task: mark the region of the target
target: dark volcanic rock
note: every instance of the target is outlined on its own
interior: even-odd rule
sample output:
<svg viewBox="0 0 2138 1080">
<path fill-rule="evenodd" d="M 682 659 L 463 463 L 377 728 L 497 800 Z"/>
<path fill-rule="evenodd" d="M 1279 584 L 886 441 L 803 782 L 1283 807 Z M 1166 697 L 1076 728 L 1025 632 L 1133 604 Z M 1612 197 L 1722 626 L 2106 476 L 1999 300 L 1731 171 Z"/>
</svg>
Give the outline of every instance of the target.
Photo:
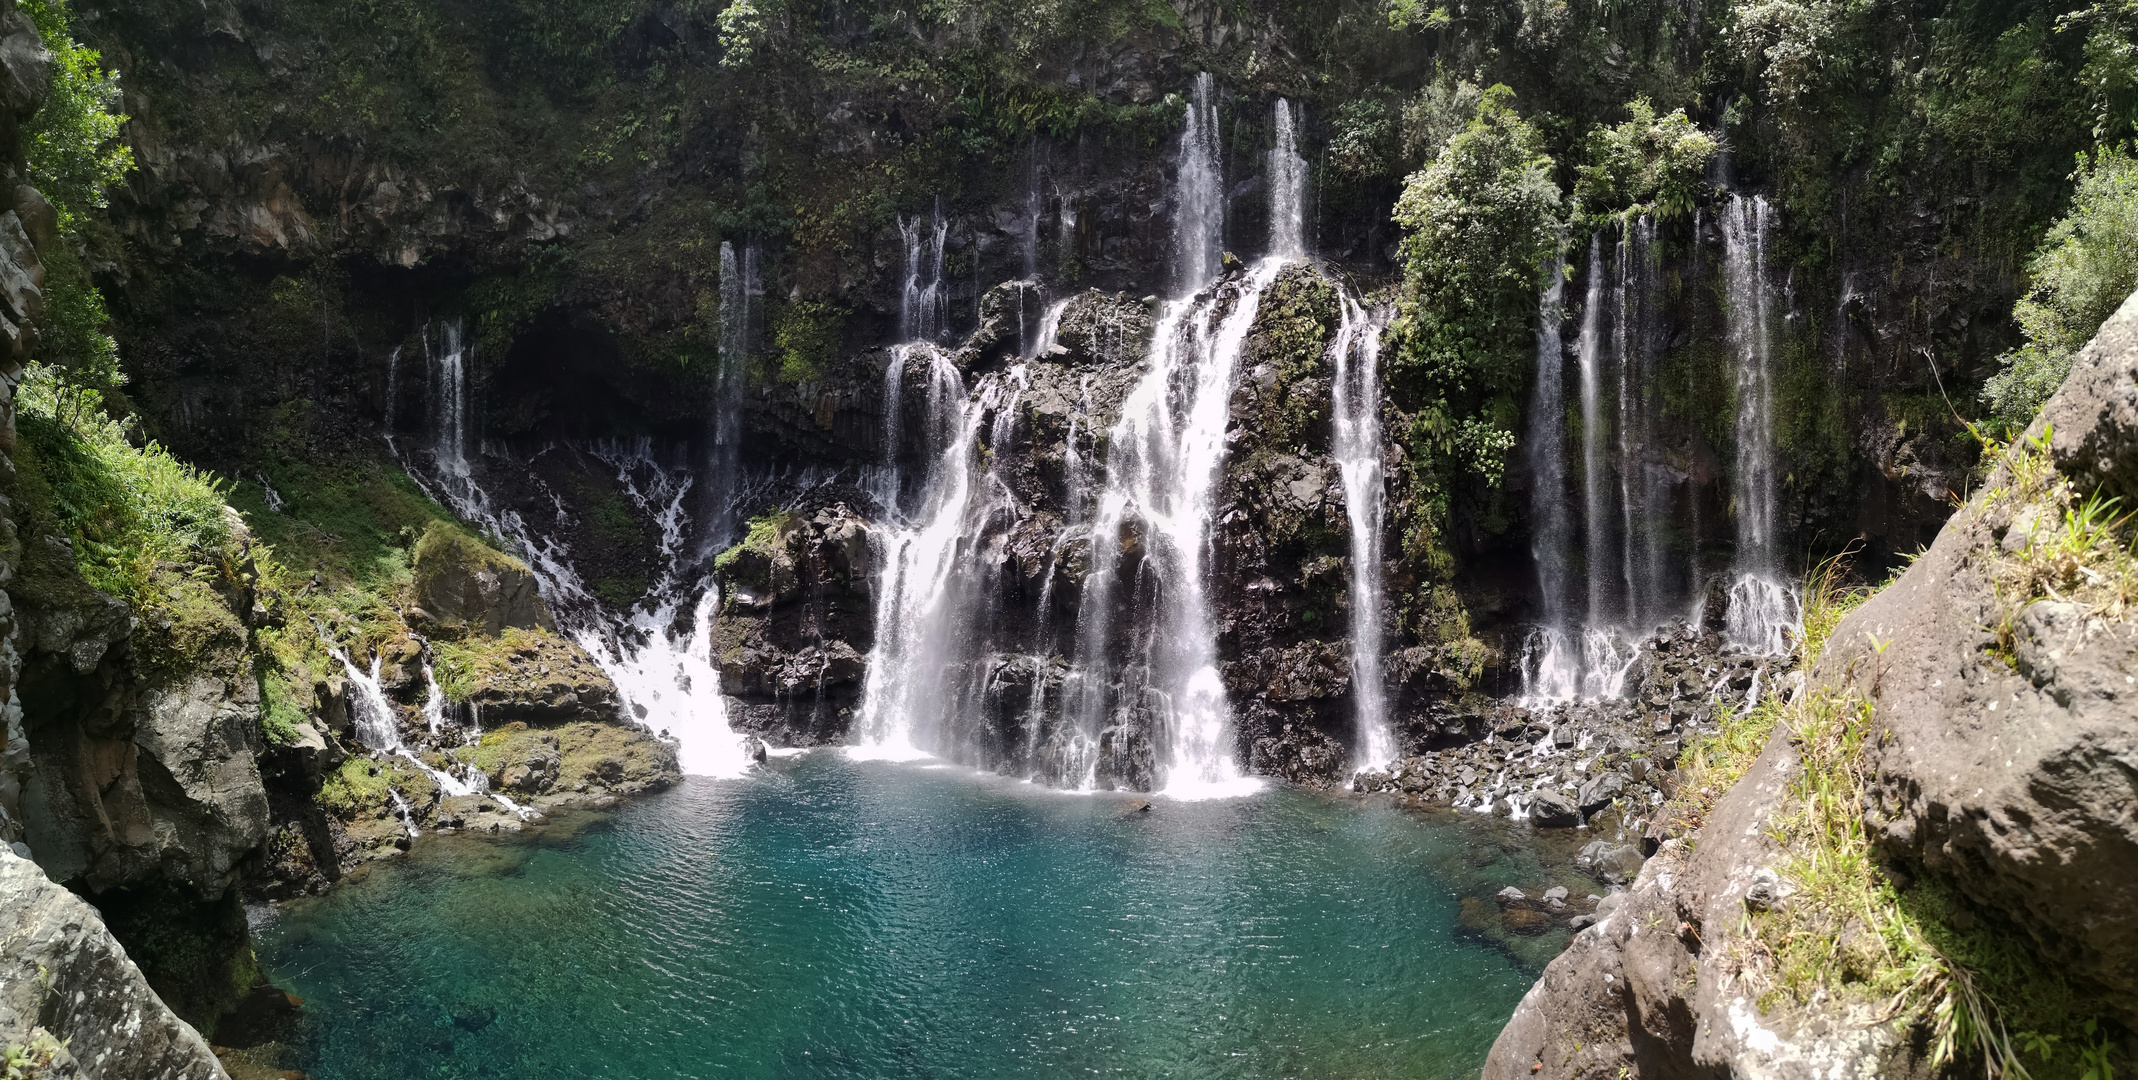
<svg viewBox="0 0 2138 1080">
<path fill-rule="evenodd" d="M 2030 553 L 2049 531 L 2066 529 L 2060 509 L 2021 498 L 2010 453 L 1983 487 L 2016 492 L 2008 498 L 1978 497 L 1956 514 L 1926 554 L 1837 628 L 1816 675 L 1823 684 L 1854 677 L 1872 699 L 1881 736 L 1868 741 L 1875 778 L 1869 822 L 1886 853 L 1916 871 L 1949 881 L 1966 898 L 2006 917 L 2055 963 L 2105 990 L 2100 999 L 2128 1022 L 2138 1022 L 2138 793 L 2138 686 L 2138 624 L 2127 612 L 2015 590 L 2004 582 L 2018 564 L 2050 556 Z M 2047 439 L 2055 468 L 2072 487 L 2071 502 L 2138 492 L 2138 295 L 2133 296 L 2080 355 L 2067 382 L 2036 419 L 2026 439 Z M 2084 574 L 2074 569 L 2065 587 L 2084 586 Z"/>
<path fill-rule="evenodd" d="M 44 1060 L 44 1070 L 32 1069 L 28 1075 L 85 1078 L 166 1077 L 176 1080 L 227 1080 L 227 1074 L 198 1033 L 167 1009 L 93 907 L 49 879 L 38 865 L 0 846 L 0 1042 L 10 1047 L 10 1065 L 17 1046 Z"/>
</svg>

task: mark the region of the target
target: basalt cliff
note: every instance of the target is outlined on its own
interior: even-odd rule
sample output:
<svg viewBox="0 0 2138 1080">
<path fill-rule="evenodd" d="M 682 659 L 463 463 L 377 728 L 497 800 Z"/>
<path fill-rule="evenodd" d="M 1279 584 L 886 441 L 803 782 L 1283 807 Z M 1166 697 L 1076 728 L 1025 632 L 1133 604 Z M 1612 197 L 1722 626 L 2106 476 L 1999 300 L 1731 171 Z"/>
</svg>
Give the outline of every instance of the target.
<svg viewBox="0 0 2138 1080">
<path fill-rule="evenodd" d="M 1248 777 L 1611 833 L 1584 855 L 1604 896 L 1502 899 L 1478 925 L 1577 930 L 1494 1048 L 1487 1074 L 1785 1075 L 1839 1064 L 1930 1073 L 2012 1060 L 1992 999 L 1990 932 L 2067 969 L 2072 994 L 2130 989 L 2117 874 L 2131 712 L 2116 685 L 2127 481 L 2128 307 L 2028 428 L 2089 326 L 2072 276 L 2128 274 L 2085 244 L 2113 233 L 2129 126 L 2128 13 L 2115 5 L 1904 6 L 1808 1 L 1461 6 L 1048 0 L 1042 4 L 246 2 L 19 2 L 0 37 L 0 336 L 6 737 L 0 819 L 37 947 L 115 994 L 104 1014 L 24 1002 L 6 1036 L 56 1075 L 125 1076 L 77 1035 L 128 1009 L 153 1032 L 110 1053 L 215 1074 L 201 1048 L 263 1038 L 294 1006 L 254 971 L 242 906 L 312 894 L 433 830 L 507 830 L 806 746 L 917 752 L 1055 787 L 1217 791 Z M 1816 877 L 1803 777 L 1846 779 L 1863 873 L 1839 886 Z M 1784 939 L 1864 953 L 1847 994 Z M 1940 1047 L 1939 1000 L 2004 1041 Z M 1859 892 L 1907 909 L 1907 922 L 1843 910 Z M 1839 599 L 1900 575 L 1836 626 Z"/>
</svg>

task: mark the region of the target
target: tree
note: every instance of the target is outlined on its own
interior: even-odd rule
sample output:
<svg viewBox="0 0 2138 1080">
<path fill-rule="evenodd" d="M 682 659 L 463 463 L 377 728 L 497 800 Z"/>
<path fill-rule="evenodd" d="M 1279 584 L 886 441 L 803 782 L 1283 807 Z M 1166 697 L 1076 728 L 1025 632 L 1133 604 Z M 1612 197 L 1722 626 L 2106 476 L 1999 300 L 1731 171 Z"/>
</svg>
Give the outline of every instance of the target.
<svg viewBox="0 0 2138 1080">
<path fill-rule="evenodd" d="M 2052 227 L 2029 264 L 2030 290 L 2015 306 L 2014 316 L 2026 336 L 2026 344 L 2001 358 L 2005 368 L 1987 381 L 1981 395 L 1999 423 L 2013 431 L 2025 427 L 2068 375 L 2075 355 L 2138 286 L 2138 161 L 2124 148 L 2108 147 L 2081 159 L 2070 211 Z"/>
</svg>

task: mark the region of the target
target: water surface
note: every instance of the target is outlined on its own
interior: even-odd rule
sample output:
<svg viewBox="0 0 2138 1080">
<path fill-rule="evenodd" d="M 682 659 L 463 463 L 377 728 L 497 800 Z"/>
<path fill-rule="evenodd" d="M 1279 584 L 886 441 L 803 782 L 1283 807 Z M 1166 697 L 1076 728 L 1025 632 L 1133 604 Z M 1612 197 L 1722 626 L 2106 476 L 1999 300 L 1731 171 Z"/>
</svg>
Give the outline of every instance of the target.
<svg viewBox="0 0 2138 1080">
<path fill-rule="evenodd" d="M 819 752 L 743 780 L 693 780 L 606 818 L 521 841 L 426 836 L 407 857 L 364 873 L 323 898 L 286 904 L 260 935 L 260 951 L 279 983 L 308 1000 L 295 1063 L 317 1079 L 437 1077 L 1435 1077 L 1471 1074 L 1533 977 L 1496 948 L 1457 936 L 1457 870 L 1485 860 L 1463 826 L 1418 819 L 1381 803 L 1330 799 L 1277 787 L 1240 800 L 1156 804 L 1125 816 L 1126 797 L 1066 795 L 938 766 L 851 761 Z"/>
</svg>

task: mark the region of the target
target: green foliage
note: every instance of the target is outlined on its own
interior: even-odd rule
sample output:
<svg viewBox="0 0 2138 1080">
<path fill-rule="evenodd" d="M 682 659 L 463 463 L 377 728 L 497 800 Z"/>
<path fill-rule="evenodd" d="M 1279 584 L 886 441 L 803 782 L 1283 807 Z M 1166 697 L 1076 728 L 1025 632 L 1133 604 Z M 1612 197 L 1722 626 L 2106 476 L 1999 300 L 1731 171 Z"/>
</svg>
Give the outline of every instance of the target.
<svg viewBox="0 0 2138 1080">
<path fill-rule="evenodd" d="M 131 147 L 119 137 L 126 117 L 118 113 L 122 97 L 117 73 L 104 70 L 100 52 L 84 47 L 73 38 L 67 0 L 23 0 L 19 5 L 37 27 L 52 57 L 52 81 L 46 101 L 23 131 L 31 179 L 59 211 L 62 227 L 72 232 L 85 212 L 107 206 L 106 189 L 122 180 L 133 164 Z"/>
<path fill-rule="evenodd" d="M 825 301 L 804 300 L 780 306 L 774 319 L 772 336 L 774 373 L 779 382 L 791 384 L 809 383 L 822 377 L 838 358 L 847 310 Z"/>
<path fill-rule="evenodd" d="M 2061 17 L 2058 30 L 2086 29 L 2085 62 L 2078 79 L 2091 101 L 2094 113 L 2093 138 L 2104 142 L 2138 136 L 2138 0 L 2099 0 L 2087 8 Z"/>
<path fill-rule="evenodd" d="M 1402 110 L 1401 125 L 1402 153 L 1407 160 L 1415 162 L 1431 161 L 1452 137 L 1465 129 L 1478 112 L 1483 100 L 1483 90 L 1474 83 L 1442 73 L 1420 91 Z"/>
<path fill-rule="evenodd" d="M 1586 142 L 1586 162 L 1578 167 L 1574 196 L 1578 211 L 1594 226 L 1605 217 L 1615 215 L 1669 217 L 1690 212 L 1703 186 L 1702 173 L 1719 149 L 1716 139 L 1695 127 L 1682 108 L 1661 117 L 1644 96 L 1628 104 L 1629 119 L 1615 126 L 1593 128 Z"/>
<path fill-rule="evenodd" d="M 1431 165 L 1410 177 L 1393 217 L 1405 229 L 1403 281 L 1389 335 L 1391 351 L 1387 377 L 1392 401 L 1411 418 L 1405 432 L 1410 499 L 1404 535 L 1405 554 L 1418 561 L 1435 561 L 1458 489 L 1496 485 L 1529 372 L 1540 266 L 1555 248 L 1561 197 L 1536 131 L 1513 110 L 1510 90 L 1497 85 L 1483 93 L 1475 117 L 1441 149 Z"/>
<path fill-rule="evenodd" d="M 762 14 L 750 0 L 732 0 L 718 15 L 719 39 L 723 52 L 721 62 L 723 66 L 739 66 L 747 64 L 754 54 L 758 41 L 764 36 L 765 28 Z"/>
<path fill-rule="evenodd" d="M 221 481 L 173 457 L 155 442 L 135 449 L 118 423 L 105 417 L 93 391 L 67 393 L 48 369 L 34 369 L 17 392 L 18 426 L 48 488 L 51 511 L 75 550 L 76 564 L 84 578 L 98 589 L 129 601 L 154 603 L 145 593 L 152 571 L 158 562 L 213 563 L 230 559 L 232 535 L 224 513 Z"/>
<path fill-rule="evenodd" d="M 2107 147 L 2081 162 L 2070 210 L 2051 230 L 2029 265 L 2031 291 L 2015 306 L 2014 317 L 2026 335 L 2026 344 L 2003 358 L 2004 369 L 1986 382 L 1982 395 L 2000 423 L 2012 430 L 2024 427 L 2064 380 L 2077 353 L 2138 286 L 2138 161 L 2125 149 Z"/>
<path fill-rule="evenodd" d="M 71 36 L 71 19 L 66 0 L 26 0 L 20 6 L 37 27 L 52 57 L 52 77 L 46 101 L 25 127 L 22 138 L 30 178 L 57 211 L 61 242 L 44 245 L 38 252 L 48 273 L 44 284 L 45 310 L 39 322 L 37 355 L 68 385 L 108 393 L 125 384 L 114 341 L 106 331 L 108 317 L 103 299 L 76 252 L 90 213 L 107 205 L 107 189 L 121 182 L 133 165 L 131 146 L 120 136 L 126 117 L 118 112 L 122 102 L 118 73 L 104 70 L 99 52 L 81 45 Z"/>
<path fill-rule="evenodd" d="M 1337 111 L 1332 124 L 1333 129 L 1328 148 L 1328 161 L 1332 168 L 1355 177 L 1378 177 L 1394 168 L 1400 148 L 1400 118 L 1385 97 L 1367 97 L 1344 103 Z"/>
</svg>

